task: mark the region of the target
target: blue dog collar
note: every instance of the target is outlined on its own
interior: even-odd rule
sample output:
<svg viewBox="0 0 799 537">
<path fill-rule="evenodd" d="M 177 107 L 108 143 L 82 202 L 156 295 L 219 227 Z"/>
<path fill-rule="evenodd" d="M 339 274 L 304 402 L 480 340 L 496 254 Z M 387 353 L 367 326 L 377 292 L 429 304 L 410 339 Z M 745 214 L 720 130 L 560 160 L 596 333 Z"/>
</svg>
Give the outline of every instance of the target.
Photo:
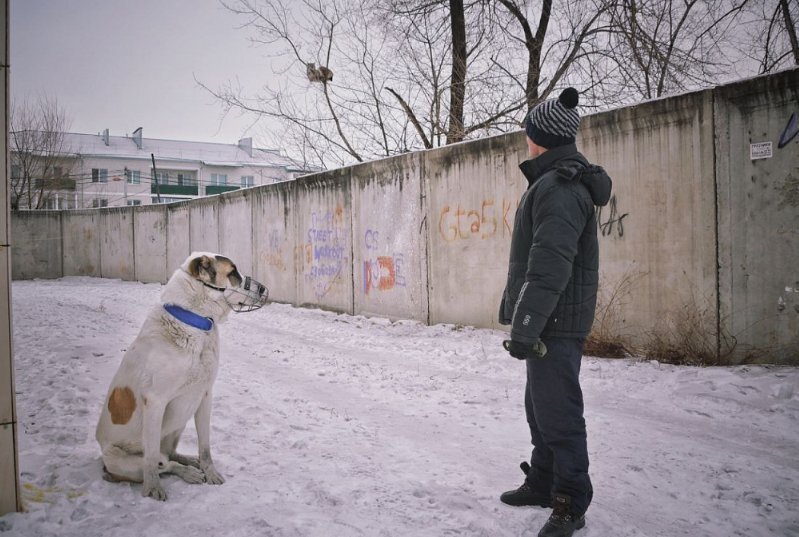
<svg viewBox="0 0 799 537">
<path fill-rule="evenodd" d="M 204 331 L 210 331 L 213 327 L 213 320 L 208 317 L 204 317 L 174 304 L 164 304 L 164 309 L 177 319 L 186 324 Z"/>
</svg>

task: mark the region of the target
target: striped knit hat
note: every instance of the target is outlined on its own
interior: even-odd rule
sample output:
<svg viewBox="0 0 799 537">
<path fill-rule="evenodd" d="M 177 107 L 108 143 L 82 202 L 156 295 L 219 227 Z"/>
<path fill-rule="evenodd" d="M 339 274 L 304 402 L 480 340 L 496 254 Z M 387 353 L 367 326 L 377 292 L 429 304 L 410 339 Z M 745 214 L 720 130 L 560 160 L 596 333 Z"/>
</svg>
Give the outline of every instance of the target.
<svg viewBox="0 0 799 537">
<path fill-rule="evenodd" d="M 525 130 L 528 137 L 539 146 L 549 149 L 573 143 L 580 123 L 580 117 L 576 109 L 580 95 L 575 88 L 569 87 L 562 91 L 558 99 L 550 99 L 542 102 L 532 109 L 525 120 Z"/>
</svg>

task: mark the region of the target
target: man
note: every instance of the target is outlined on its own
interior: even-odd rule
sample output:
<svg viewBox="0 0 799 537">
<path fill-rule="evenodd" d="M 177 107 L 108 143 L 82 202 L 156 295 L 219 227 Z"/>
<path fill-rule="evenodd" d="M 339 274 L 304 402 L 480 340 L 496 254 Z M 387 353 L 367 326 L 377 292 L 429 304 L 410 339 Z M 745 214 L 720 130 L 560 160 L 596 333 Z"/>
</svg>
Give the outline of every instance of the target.
<svg viewBox="0 0 799 537">
<path fill-rule="evenodd" d="M 512 324 L 511 339 L 503 344 L 512 356 L 526 361 L 527 377 L 525 408 L 533 446 L 531 461 L 521 465 L 527 476 L 521 488 L 501 494 L 501 501 L 513 506 L 534 505 L 555 508 L 538 537 L 568 537 L 585 525 L 584 515 L 592 499 L 582 395 L 579 378 L 583 346 L 592 324 L 595 311 L 598 280 L 598 244 L 595 206 L 605 206 L 610 198 L 611 180 L 601 167 L 591 165 L 576 149 L 575 136 L 581 120 L 576 108 L 580 96 L 574 88 L 566 88 L 558 98 L 542 102 L 530 112 L 525 123 L 530 159 L 519 165 L 529 184 L 516 213 L 511 245 L 508 279 L 499 314 L 501 324 Z"/>
</svg>

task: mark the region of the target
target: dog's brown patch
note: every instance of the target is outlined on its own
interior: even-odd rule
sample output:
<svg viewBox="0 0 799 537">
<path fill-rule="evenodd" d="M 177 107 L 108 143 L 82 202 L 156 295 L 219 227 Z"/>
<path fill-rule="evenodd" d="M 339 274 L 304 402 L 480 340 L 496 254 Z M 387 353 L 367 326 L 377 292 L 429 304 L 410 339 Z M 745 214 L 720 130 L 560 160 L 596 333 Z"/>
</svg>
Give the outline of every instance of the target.
<svg viewBox="0 0 799 537">
<path fill-rule="evenodd" d="M 226 287 L 228 283 L 234 287 L 238 287 L 242 283 L 243 279 L 239 273 L 233 261 L 224 256 L 216 255 L 216 265 L 220 278 L 219 284 Z M 228 282 L 223 281 L 227 278 Z"/>
<path fill-rule="evenodd" d="M 108 406 L 111 418 L 113 424 L 123 425 L 129 422 L 136 408 L 136 402 L 134 392 L 128 387 L 115 387 L 112 391 L 109 397 Z"/>
<path fill-rule="evenodd" d="M 189 263 L 189 273 L 194 277 L 199 279 L 201 276 L 201 271 L 209 274 L 212 282 L 215 277 L 216 272 L 212 265 L 212 260 L 204 254 L 203 256 L 195 258 Z"/>
</svg>

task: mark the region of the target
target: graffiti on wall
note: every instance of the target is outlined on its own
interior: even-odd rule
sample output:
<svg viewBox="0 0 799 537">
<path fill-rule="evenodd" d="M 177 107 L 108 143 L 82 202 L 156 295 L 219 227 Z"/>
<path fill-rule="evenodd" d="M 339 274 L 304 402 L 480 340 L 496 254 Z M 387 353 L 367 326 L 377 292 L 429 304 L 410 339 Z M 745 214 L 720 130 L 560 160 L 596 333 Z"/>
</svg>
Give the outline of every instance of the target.
<svg viewBox="0 0 799 537">
<path fill-rule="evenodd" d="M 316 298 L 320 299 L 329 294 L 331 290 L 344 286 L 340 277 L 348 263 L 349 247 L 344 222 L 344 212 L 342 207 L 338 206 L 334 212 L 319 213 L 313 212 L 311 216 L 311 223 L 306 232 L 306 242 L 295 249 L 295 257 L 302 270 L 305 280 L 312 285 Z"/>
<path fill-rule="evenodd" d="M 624 232 L 623 219 L 630 215 L 627 213 L 619 214 L 617 198 L 613 194 L 607 206 L 598 208 L 597 215 L 597 221 L 602 236 L 613 236 L 614 234 L 619 238 L 623 238 Z M 607 210 L 607 219 L 603 221 L 603 217 Z"/>
<path fill-rule="evenodd" d="M 790 143 L 799 133 L 799 122 L 797 119 L 797 115 L 794 111 L 790 117 L 787 124 L 781 135 L 779 139 L 778 145 L 778 149 L 781 149 Z"/>
<path fill-rule="evenodd" d="M 487 239 L 497 236 L 505 237 L 512 235 L 512 228 L 509 218 L 510 212 L 514 207 L 513 203 L 504 199 L 500 203 L 496 203 L 494 199 L 484 199 L 478 207 L 465 207 L 460 204 L 454 207 L 446 205 L 441 209 L 438 226 L 440 236 L 447 242 L 451 242 L 459 240 L 481 239 Z"/>
<path fill-rule="evenodd" d="M 280 230 L 270 230 L 267 236 L 266 246 L 262 251 L 260 255 L 261 262 L 263 265 L 282 272 L 287 270 L 283 248 L 284 240 L 283 235 Z"/>
<path fill-rule="evenodd" d="M 370 229 L 365 232 L 363 241 L 365 254 L 363 264 L 363 278 L 364 294 L 368 295 L 374 291 L 388 291 L 398 288 L 407 287 L 403 269 L 405 259 L 403 253 L 395 253 L 391 255 L 378 255 L 380 240 L 380 232 Z"/>
</svg>

